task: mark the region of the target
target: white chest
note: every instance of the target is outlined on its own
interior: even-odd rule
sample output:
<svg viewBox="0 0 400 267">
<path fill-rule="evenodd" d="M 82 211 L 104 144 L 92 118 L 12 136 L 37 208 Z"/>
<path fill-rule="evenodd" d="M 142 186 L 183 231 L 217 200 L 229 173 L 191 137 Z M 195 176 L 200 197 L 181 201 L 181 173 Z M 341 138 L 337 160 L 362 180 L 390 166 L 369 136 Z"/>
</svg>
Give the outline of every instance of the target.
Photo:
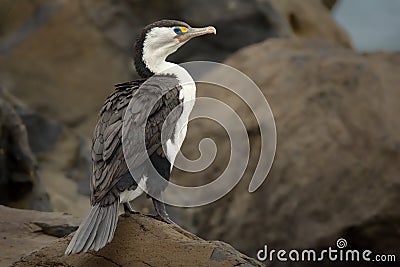
<svg viewBox="0 0 400 267">
<path fill-rule="evenodd" d="M 166 150 L 167 156 L 172 166 L 176 157 L 176 156 L 179 151 L 184 140 L 186 136 L 187 130 L 187 125 L 190 114 L 193 108 L 195 102 L 196 92 L 196 87 L 195 83 L 192 78 L 186 70 L 179 66 L 172 68 L 174 76 L 175 74 L 179 80 L 182 87 L 179 97 L 183 102 L 183 108 L 182 113 L 178 120 L 176 125 L 175 130 L 173 141 L 171 139 L 166 142 Z"/>
</svg>

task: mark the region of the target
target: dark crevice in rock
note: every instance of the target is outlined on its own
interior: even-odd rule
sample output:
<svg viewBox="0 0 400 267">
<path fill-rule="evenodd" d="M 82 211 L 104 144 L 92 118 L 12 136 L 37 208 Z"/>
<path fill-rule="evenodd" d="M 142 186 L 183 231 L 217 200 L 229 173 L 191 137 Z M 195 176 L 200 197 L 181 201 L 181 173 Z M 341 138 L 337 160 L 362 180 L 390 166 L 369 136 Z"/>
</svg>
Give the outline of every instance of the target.
<svg viewBox="0 0 400 267">
<path fill-rule="evenodd" d="M 156 267 L 144 261 L 139 261 L 142 263 L 146 265 L 147 266 L 154 267 Z"/>
<path fill-rule="evenodd" d="M 95 257 L 101 258 L 117 266 L 121 267 L 123 266 L 119 264 L 113 260 L 100 254 L 96 254 L 91 252 L 87 252 L 90 254 L 94 256 Z"/>
</svg>

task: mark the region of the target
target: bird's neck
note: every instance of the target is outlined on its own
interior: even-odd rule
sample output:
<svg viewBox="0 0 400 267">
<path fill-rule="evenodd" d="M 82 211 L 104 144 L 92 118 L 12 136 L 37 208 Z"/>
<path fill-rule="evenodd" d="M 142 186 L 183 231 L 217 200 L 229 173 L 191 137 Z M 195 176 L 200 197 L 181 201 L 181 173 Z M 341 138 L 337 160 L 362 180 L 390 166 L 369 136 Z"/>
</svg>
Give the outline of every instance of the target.
<svg viewBox="0 0 400 267">
<path fill-rule="evenodd" d="M 138 73 L 142 78 L 147 78 L 153 75 L 163 73 L 167 69 L 173 68 L 173 67 L 177 66 L 176 64 L 166 61 L 167 56 L 171 54 L 177 50 L 173 47 L 168 47 L 157 49 L 152 48 L 151 45 L 145 44 L 147 45 L 142 44 L 140 48 L 140 52 L 136 54 L 135 62 L 135 66 Z"/>
<path fill-rule="evenodd" d="M 168 70 L 172 70 L 179 66 L 178 65 L 174 63 L 166 61 L 165 58 L 151 57 L 152 58 L 148 58 L 145 62 L 147 68 L 154 74 L 159 74 L 168 72 Z"/>
<path fill-rule="evenodd" d="M 170 62 L 166 61 L 166 57 L 170 54 L 174 52 L 170 50 L 154 50 L 150 51 L 146 49 L 143 49 L 139 57 L 135 58 L 135 64 L 137 71 L 140 76 L 144 78 L 148 78 L 155 74 L 170 74 L 178 78 L 181 85 L 186 84 L 195 90 L 196 89 L 195 84 L 192 78 L 188 72 L 182 67 L 177 64 Z"/>
<path fill-rule="evenodd" d="M 195 87 L 193 80 L 189 73 L 182 67 L 177 64 L 171 62 L 165 61 L 165 57 L 154 55 L 153 55 L 149 57 L 144 57 L 143 63 L 151 74 L 149 77 L 152 75 L 157 74 L 169 74 L 174 76 L 178 78 L 178 79 L 182 86 L 182 84 L 191 84 Z"/>
</svg>

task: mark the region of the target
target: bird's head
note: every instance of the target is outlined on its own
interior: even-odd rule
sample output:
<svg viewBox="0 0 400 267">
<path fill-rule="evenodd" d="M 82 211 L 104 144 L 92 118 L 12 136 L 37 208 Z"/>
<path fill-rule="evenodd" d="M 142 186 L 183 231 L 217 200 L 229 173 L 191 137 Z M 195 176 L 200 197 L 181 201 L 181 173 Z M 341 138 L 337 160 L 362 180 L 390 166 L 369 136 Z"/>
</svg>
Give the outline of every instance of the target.
<svg viewBox="0 0 400 267">
<path fill-rule="evenodd" d="M 168 56 L 176 51 L 181 46 L 193 38 L 196 37 L 207 34 L 216 34 L 216 29 L 211 26 L 200 28 L 193 28 L 184 22 L 173 20 L 162 20 L 153 23 L 145 27 L 142 32 L 138 36 L 135 46 L 135 66 L 137 71 L 140 76 L 145 78 L 157 73 L 157 71 L 165 61 Z"/>
</svg>

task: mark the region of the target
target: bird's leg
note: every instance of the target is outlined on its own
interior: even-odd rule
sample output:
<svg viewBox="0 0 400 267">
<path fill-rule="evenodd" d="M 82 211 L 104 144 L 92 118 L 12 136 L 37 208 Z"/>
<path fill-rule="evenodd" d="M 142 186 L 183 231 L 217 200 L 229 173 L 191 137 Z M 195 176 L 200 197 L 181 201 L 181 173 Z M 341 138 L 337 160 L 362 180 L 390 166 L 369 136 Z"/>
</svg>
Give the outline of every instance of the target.
<svg viewBox="0 0 400 267">
<path fill-rule="evenodd" d="M 152 198 L 153 204 L 155 209 L 157 213 L 156 215 L 150 216 L 152 217 L 159 220 L 163 221 L 170 224 L 175 224 L 169 217 L 169 215 L 167 214 L 164 202 L 158 200 L 154 198 Z"/>
<path fill-rule="evenodd" d="M 128 217 L 132 214 L 138 214 L 140 213 L 136 211 L 132 209 L 132 208 L 129 202 L 125 202 L 124 204 L 123 202 L 124 212 L 125 212 L 124 217 Z"/>
</svg>

